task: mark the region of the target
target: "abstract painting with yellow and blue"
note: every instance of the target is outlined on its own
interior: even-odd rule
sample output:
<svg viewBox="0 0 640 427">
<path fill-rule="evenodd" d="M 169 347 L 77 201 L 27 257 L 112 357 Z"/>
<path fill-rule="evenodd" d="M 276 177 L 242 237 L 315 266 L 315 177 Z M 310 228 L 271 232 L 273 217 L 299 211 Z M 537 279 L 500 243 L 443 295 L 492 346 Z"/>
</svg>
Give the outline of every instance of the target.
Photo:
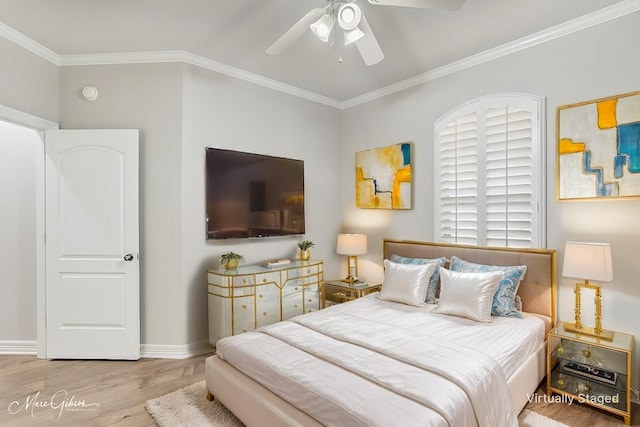
<svg viewBox="0 0 640 427">
<path fill-rule="evenodd" d="M 412 209 L 412 142 L 405 142 L 389 146 L 357 152 L 355 156 L 356 176 L 356 207 L 361 208 L 400 209 Z"/>
</svg>

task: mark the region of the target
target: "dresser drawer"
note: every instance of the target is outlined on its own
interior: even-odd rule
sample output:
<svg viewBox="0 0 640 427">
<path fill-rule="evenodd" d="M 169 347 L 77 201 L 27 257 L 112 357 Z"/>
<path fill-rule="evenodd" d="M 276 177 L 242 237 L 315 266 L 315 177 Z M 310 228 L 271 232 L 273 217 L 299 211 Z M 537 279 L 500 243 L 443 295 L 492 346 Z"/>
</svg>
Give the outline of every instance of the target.
<svg viewBox="0 0 640 427">
<path fill-rule="evenodd" d="M 301 290 L 282 296 L 282 321 L 298 315 L 303 314 L 303 294 Z"/>
<path fill-rule="evenodd" d="M 307 313 L 319 310 L 321 307 L 320 303 L 321 299 L 321 292 L 314 290 L 304 290 L 304 312 Z"/>
<path fill-rule="evenodd" d="M 261 286 L 256 286 L 256 319 L 257 327 L 259 327 L 280 321 L 281 320 L 280 299 L 280 290 L 276 284 L 271 283 Z"/>
<path fill-rule="evenodd" d="M 624 388 L 621 390 L 615 387 L 606 385 L 598 382 L 579 377 L 566 374 L 559 369 L 554 369 L 551 379 L 551 385 L 556 388 L 576 396 L 578 401 L 582 403 L 587 400 L 594 403 L 622 411 L 626 410 L 627 397 L 626 392 L 626 378 Z"/>
<path fill-rule="evenodd" d="M 564 339 L 561 341 L 560 348 L 556 349 L 556 355 L 560 358 L 577 362 L 595 367 L 600 367 L 607 366 L 607 370 L 611 370 L 621 374 L 627 374 L 626 353 L 575 341 Z"/>
<path fill-rule="evenodd" d="M 242 297 L 233 299 L 233 335 L 253 330 L 255 329 L 255 322 L 253 297 Z"/>
</svg>

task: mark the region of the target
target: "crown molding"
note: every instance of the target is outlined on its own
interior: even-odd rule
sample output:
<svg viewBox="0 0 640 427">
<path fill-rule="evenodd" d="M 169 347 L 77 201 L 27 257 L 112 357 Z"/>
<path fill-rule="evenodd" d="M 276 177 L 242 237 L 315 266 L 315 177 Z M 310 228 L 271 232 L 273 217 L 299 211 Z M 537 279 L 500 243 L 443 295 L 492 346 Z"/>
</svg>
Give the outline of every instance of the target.
<svg viewBox="0 0 640 427">
<path fill-rule="evenodd" d="M 334 99 L 291 85 L 207 58 L 185 51 L 158 51 L 154 52 L 136 52 L 114 53 L 79 55 L 60 55 L 60 66 L 102 65 L 113 64 L 167 63 L 172 62 L 180 62 L 189 64 L 226 75 L 255 84 L 335 108 L 341 108 L 341 103 Z"/>
<path fill-rule="evenodd" d="M 1 22 L 0 23 L 0 36 L 12 41 L 29 51 L 58 66 L 68 66 L 179 62 L 186 63 L 230 76 L 242 80 L 341 110 L 346 109 L 426 83 L 547 42 L 618 18 L 640 10 L 640 0 L 624 0 L 618 3 L 569 21 L 457 61 L 350 99 L 341 101 L 207 58 L 184 51 L 132 52 L 99 54 L 59 55 Z"/>
<path fill-rule="evenodd" d="M 580 17 L 490 49 L 410 78 L 367 93 L 342 102 L 341 108 L 346 109 L 432 81 L 523 50 L 533 47 L 618 18 L 636 12 L 640 10 L 640 0 L 626 0 L 621 2 Z"/>
<path fill-rule="evenodd" d="M 9 122 L 30 128 L 37 130 L 54 129 L 58 129 L 60 124 L 13 108 L 4 105 L 0 105 L 0 119 Z"/>
<path fill-rule="evenodd" d="M 145 52 L 133 52 L 111 53 L 85 54 L 60 55 L 59 66 L 81 66 L 104 65 L 139 64 L 150 63 L 159 63 L 184 62 L 184 51 L 149 51 Z"/>
<path fill-rule="evenodd" d="M 218 62 L 213 60 L 189 53 L 185 53 L 185 62 L 197 66 L 224 74 L 252 83 L 305 99 L 338 109 L 342 109 L 342 102 L 326 96 L 285 83 L 257 74 Z"/>
<path fill-rule="evenodd" d="M 55 65 L 59 65 L 59 55 L 42 45 L 24 35 L 5 24 L 0 21 L 0 37 L 3 37 L 9 40 L 40 57 L 50 62 Z"/>
</svg>

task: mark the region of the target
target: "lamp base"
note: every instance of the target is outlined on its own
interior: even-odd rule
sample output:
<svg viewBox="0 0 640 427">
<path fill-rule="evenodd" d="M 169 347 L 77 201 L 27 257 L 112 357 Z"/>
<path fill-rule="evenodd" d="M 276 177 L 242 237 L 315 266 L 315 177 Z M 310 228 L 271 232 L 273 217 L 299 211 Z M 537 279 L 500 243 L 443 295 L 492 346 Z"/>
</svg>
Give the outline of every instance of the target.
<svg viewBox="0 0 640 427">
<path fill-rule="evenodd" d="M 598 334 L 593 327 L 585 327 L 577 328 L 575 323 L 563 322 L 563 327 L 565 331 L 579 333 L 579 334 L 593 336 L 603 340 L 609 341 L 613 341 L 614 332 L 607 330 L 603 330 Z"/>
<path fill-rule="evenodd" d="M 361 283 L 359 279 L 352 277 L 354 276 L 349 276 L 344 279 L 341 279 L 341 282 L 347 283 L 351 286 L 353 286 L 353 284 Z"/>
</svg>

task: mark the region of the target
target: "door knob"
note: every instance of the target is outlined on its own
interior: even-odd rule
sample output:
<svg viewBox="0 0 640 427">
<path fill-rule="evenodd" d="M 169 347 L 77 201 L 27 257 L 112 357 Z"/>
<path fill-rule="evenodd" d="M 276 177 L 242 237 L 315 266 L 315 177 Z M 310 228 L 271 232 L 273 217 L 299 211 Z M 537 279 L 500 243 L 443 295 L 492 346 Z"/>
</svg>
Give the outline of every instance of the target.
<svg viewBox="0 0 640 427">
<path fill-rule="evenodd" d="M 131 261 L 133 260 L 133 256 L 132 254 L 128 254 L 124 256 L 124 260 L 127 262 Z"/>
</svg>

